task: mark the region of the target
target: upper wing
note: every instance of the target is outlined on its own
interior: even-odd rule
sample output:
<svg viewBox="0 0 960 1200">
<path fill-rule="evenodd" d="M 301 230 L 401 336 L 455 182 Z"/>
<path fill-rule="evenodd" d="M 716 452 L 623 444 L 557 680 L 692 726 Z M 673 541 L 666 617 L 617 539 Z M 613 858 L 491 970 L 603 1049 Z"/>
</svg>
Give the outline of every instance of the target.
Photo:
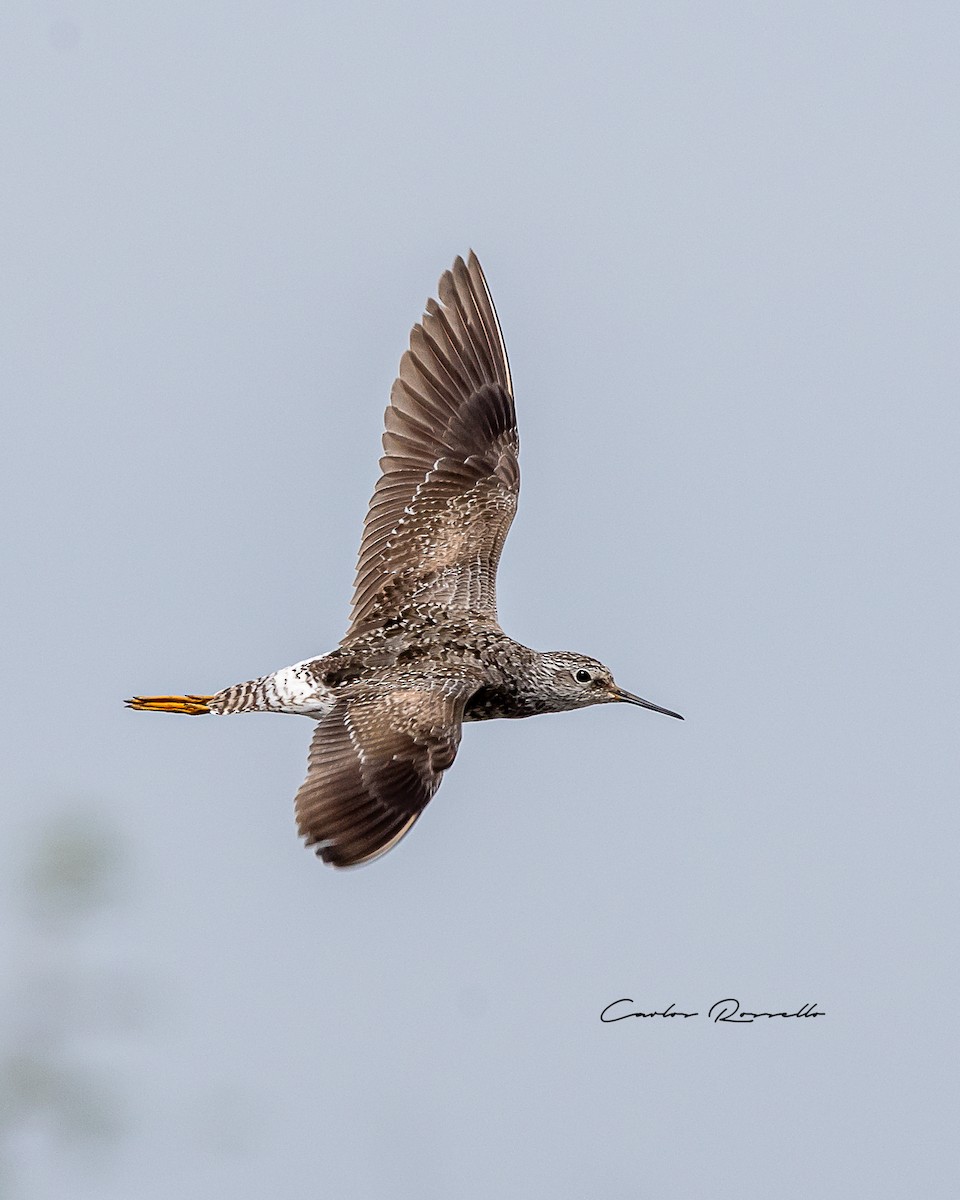
<svg viewBox="0 0 960 1200">
<path fill-rule="evenodd" d="M 413 600 L 425 601 L 496 618 L 495 577 L 502 546 L 515 513 L 519 489 L 518 438 L 508 361 L 495 310 L 478 260 L 471 251 L 466 263 L 460 257 L 439 282 L 440 304 L 431 299 L 420 324 L 414 326 L 386 412 L 380 477 L 370 504 L 360 549 L 349 638 L 380 625 Z"/>
<path fill-rule="evenodd" d="M 459 745 L 464 704 L 470 688 L 461 681 L 438 680 L 436 684 L 339 701 L 328 715 L 320 719 L 311 744 L 307 776 L 296 797 L 298 831 L 325 861 L 339 867 L 357 865 L 384 854 L 408 832 L 438 788 L 444 770 L 452 764 Z"/>
</svg>

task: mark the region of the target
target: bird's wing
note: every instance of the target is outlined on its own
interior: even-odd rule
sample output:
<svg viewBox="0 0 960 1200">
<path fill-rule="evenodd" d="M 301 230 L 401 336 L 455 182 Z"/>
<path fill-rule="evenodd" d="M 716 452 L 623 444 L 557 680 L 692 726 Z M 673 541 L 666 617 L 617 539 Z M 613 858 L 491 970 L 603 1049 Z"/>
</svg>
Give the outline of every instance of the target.
<svg viewBox="0 0 960 1200">
<path fill-rule="evenodd" d="M 299 832 L 325 861 L 341 868 L 367 862 L 391 849 L 411 828 L 439 786 L 444 771 L 452 764 L 459 745 L 464 704 L 472 688 L 463 681 L 439 679 L 414 687 L 338 701 L 329 714 L 320 719 L 310 747 L 307 776 L 295 799 Z"/>
<path fill-rule="evenodd" d="M 381 475 L 370 503 L 361 543 L 348 639 L 378 627 L 411 603 L 437 603 L 451 609 L 496 618 L 495 576 L 502 547 L 516 510 L 519 488 L 518 435 L 507 355 L 495 310 L 478 260 L 471 251 L 466 263 L 460 257 L 439 281 L 439 303 L 430 299 L 421 322 L 414 326 L 385 415 Z"/>
</svg>

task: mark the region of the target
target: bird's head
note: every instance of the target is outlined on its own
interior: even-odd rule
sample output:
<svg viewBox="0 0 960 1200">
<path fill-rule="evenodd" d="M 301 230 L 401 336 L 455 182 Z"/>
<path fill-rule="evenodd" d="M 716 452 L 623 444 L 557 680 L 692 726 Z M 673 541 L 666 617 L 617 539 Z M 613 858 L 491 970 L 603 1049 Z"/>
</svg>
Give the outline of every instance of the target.
<svg viewBox="0 0 960 1200">
<path fill-rule="evenodd" d="M 609 668 L 595 659 L 575 652 L 555 651 L 540 655 L 540 668 L 543 675 L 544 691 L 549 694 L 554 711 L 566 711 L 605 703 L 630 703 L 683 720 L 680 714 L 663 708 L 622 689 L 616 684 Z"/>
</svg>

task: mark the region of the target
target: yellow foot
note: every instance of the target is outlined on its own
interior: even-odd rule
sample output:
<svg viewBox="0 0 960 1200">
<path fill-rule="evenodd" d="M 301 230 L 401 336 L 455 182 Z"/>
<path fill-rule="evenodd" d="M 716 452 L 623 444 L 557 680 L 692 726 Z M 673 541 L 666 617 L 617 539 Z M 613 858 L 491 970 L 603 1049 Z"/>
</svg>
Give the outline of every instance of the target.
<svg viewBox="0 0 960 1200">
<path fill-rule="evenodd" d="M 131 698 L 125 702 L 128 707 L 140 711 L 156 711 L 176 713 L 191 715 L 202 715 L 210 712 L 208 701 L 212 699 L 211 695 L 166 695 L 162 696 L 139 696 Z"/>
</svg>

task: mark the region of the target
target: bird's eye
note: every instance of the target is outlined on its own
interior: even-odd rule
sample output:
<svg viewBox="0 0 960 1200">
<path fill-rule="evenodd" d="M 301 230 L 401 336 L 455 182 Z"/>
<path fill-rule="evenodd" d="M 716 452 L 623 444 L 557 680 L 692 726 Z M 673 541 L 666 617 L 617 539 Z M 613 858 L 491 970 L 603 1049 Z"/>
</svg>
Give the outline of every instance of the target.
<svg viewBox="0 0 960 1200">
<path fill-rule="evenodd" d="M 575 678 L 577 682 L 585 684 L 591 682 L 592 676 L 586 669 L 578 669 L 575 675 Z"/>
</svg>

